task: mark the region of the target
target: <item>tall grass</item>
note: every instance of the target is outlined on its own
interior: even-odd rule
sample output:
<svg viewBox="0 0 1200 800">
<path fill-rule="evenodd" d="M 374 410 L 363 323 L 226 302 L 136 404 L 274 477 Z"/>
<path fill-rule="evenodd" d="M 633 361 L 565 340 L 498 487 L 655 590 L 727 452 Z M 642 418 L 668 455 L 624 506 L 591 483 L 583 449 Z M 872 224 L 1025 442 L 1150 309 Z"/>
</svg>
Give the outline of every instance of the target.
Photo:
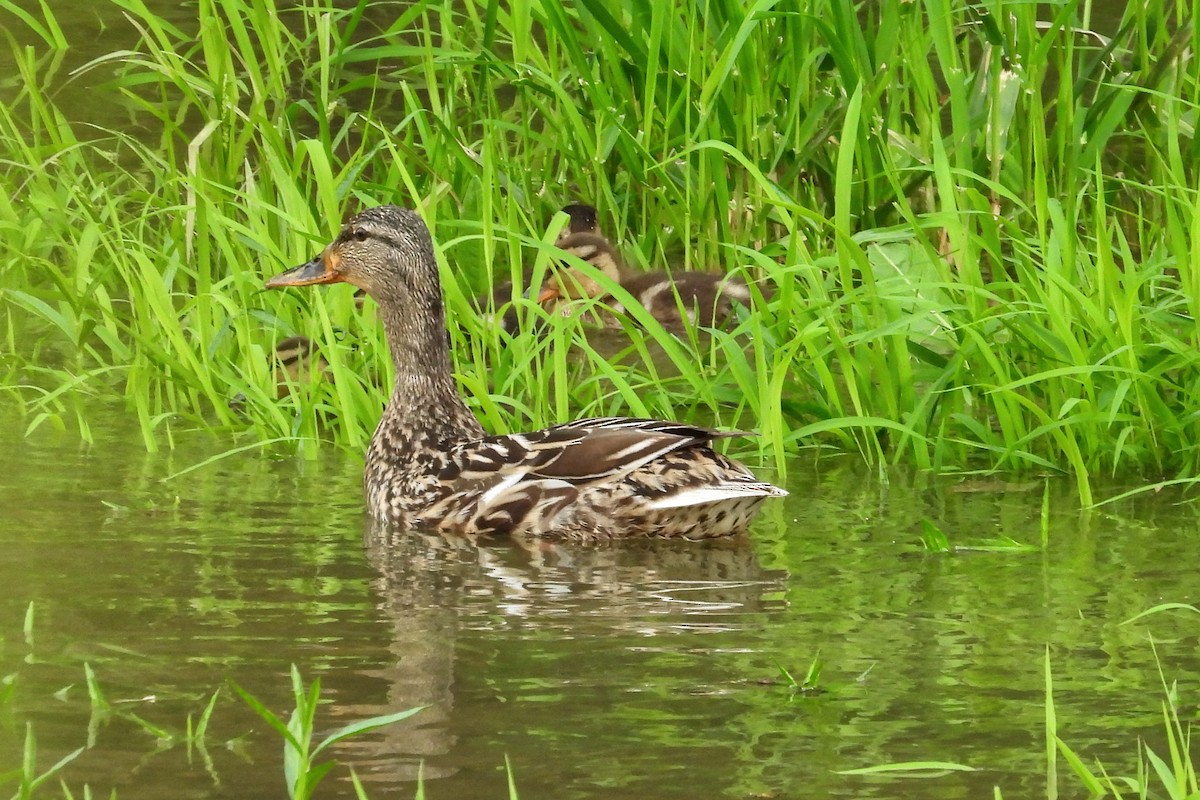
<svg viewBox="0 0 1200 800">
<path fill-rule="evenodd" d="M 1200 269 L 1195 127 L 1200 84 L 1189 4 L 1131 4 L 1111 37 L 1092 32 L 1084 4 L 1054 6 L 1054 19 L 1039 21 L 1035 4 L 775 2 L 424 2 L 336 9 L 311 1 L 281 12 L 271 0 L 199 0 L 196 26 L 180 30 L 136 0 L 113 0 L 139 32 L 136 47 L 98 58 L 84 69 L 138 126 L 82 127 L 53 102 L 62 29 L 47 7 L 32 15 L 0 0 L 5 29 L 39 45 L 23 48 L 7 33 L 20 83 L 0 109 L 0 309 L 9 366 L 0 372 L 6 394 L 27 408 L 31 427 L 50 422 L 87 431 L 88 398 L 123 394 L 149 448 L 168 444 L 176 426 L 210 425 L 262 438 L 293 437 L 308 454 L 320 438 L 361 449 L 376 422 L 389 366 L 371 307 L 358 313 L 347 290 L 262 294 L 261 278 L 309 257 L 357 207 L 391 201 L 421 208 L 439 245 L 461 387 L 491 430 L 511 430 L 587 414 L 628 413 L 690 418 L 761 430 L 758 446 L 780 463 L 797 447 L 850 448 L 872 462 L 907 462 L 929 469 L 998 468 L 1072 473 L 1086 505 L 1097 474 L 1194 474 L 1200 429 L 1200 359 L 1196 354 Z M 595 203 L 634 264 L 741 271 L 765 292 L 729 331 L 679 338 L 647 318 L 631 325 L 616 357 L 577 319 L 550 318 L 518 299 L 527 334 L 510 337 L 479 316 L 471 300 L 506 278 L 528 286 L 551 263 L 552 211 L 577 197 Z M 298 387 L 293 399 L 276 402 L 269 356 L 275 341 L 299 332 L 318 340 L 335 379 Z"/>
</svg>

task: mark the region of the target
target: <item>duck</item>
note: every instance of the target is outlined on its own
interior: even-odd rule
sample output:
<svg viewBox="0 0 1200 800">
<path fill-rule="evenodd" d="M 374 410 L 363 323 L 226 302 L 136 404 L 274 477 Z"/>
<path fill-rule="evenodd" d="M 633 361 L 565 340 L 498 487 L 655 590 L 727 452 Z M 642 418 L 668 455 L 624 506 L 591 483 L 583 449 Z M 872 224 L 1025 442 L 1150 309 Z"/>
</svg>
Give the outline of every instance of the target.
<svg viewBox="0 0 1200 800">
<path fill-rule="evenodd" d="M 329 362 L 312 339 L 302 335 L 294 335 L 281 340 L 275 347 L 271 356 L 277 399 L 282 399 L 290 393 L 290 385 L 312 381 L 315 376 L 321 379 L 332 379 Z M 367 294 L 358 289 L 354 292 L 354 301 L 357 309 L 362 311 Z M 244 395 L 234 398 L 244 402 Z"/>
<path fill-rule="evenodd" d="M 511 303 L 518 298 L 527 296 L 510 280 L 504 280 L 494 285 L 491 291 L 476 296 L 474 303 L 476 310 L 485 321 L 510 334 L 519 333 L 520 322 L 517 310 Z M 572 203 L 562 209 L 569 217 L 568 223 L 562 230 L 556 240 L 556 245 L 572 234 L 581 233 L 598 233 L 597 208 L 586 204 Z M 504 313 L 499 315 L 495 312 L 502 309 Z"/>
<path fill-rule="evenodd" d="M 336 238 L 315 258 L 266 280 L 267 289 L 347 282 L 363 290 L 375 300 L 395 369 L 395 385 L 367 451 L 363 482 L 368 511 L 382 525 L 444 534 L 472 536 L 504 535 L 561 540 L 601 540 L 638 537 L 699 539 L 743 534 L 766 498 L 785 496 L 785 490 L 757 478 L 746 466 L 712 449 L 716 440 L 744 434 L 665 420 L 618 417 L 585 418 L 526 433 L 488 434 L 458 393 L 453 374 L 439 270 L 429 229 L 417 212 L 393 204 L 367 208 L 345 222 Z"/>
<path fill-rule="evenodd" d="M 573 202 L 562 209 L 570 219 L 555 242 L 558 248 L 588 263 L 611 281 L 618 284 L 643 306 L 650 315 L 668 329 L 681 330 L 688 324 L 706 327 L 723 327 L 731 317 L 734 302 L 748 305 L 751 300 L 750 288 L 743 278 L 715 272 L 685 271 L 670 273 L 665 271 L 637 272 L 628 269 L 616 248 L 600 230 L 597 222 L 598 212 L 593 206 Z M 626 312 L 623 304 L 611 297 L 609 291 L 579 268 L 565 266 L 544 282 L 537 301 L 545 307 L 553 307 L 563 300 L 589 299 L 602 300 L 617 314 Z M 609 317 L 605 323 L 617 324 L 615 317 Z"/>
<path fill-rule="evenodd" d="M 275 388 L 275 398 L 281 401 L 291 393 L 291 387 L 314 380 L 318 376 L 332 379 L 328 360 L 322 355 L 313 340 L 305 336 L 299 335 L 285 338 L 277 344 L 269 357 Z M 245 392 L 238 392 L 227 401 L 228 407 L 240 412 L 245 410 L 248 400 Z"/>
<path fill-rule="evenodd" d="M 282 399 L 289 394 L 291 386 L 311 381 L 315 375 L 323 378 L 330 377 L 328 360 L 322 355 L 313 340 L 305 336 L 299 335 L 286 338 L 277 344 L 273 353 L 272 360 L 277 399 Z"/>
<path fill-rule="evenodd" d="M 513 301 L 522 296 L 511 280 L 506 280 L 494 285 L 491 291 L 477 296 L 474 301 L 475 310 L 484 322 L 510 334 L 518 334 L 520 326 L 520 318 Z"/>
</svg>

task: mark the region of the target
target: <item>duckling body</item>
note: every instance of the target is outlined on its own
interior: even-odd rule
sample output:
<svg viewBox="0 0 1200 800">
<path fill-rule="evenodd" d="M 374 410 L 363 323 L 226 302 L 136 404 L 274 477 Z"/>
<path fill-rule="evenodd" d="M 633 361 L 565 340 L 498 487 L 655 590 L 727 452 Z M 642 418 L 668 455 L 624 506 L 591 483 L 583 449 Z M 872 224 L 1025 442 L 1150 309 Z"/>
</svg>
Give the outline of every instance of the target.
<svg viewBox="0 0 1200 800">
<path fill-rule="evenodd" d="M 671 274 L 664 272 L 654 272 L 629 275 L 620 283 L 656 319 L 668 328 L 681 328 L 686 323 L 708 327 L 720 327 L 725 325 L 731 317 L 735 301 L 744 305 L 750 303 L 750 291 L 744 279 L 716 273 L 687 271 Z"/>
<path fill-rule="evenodd" d="M 319 351 L 312 340 L 304 336 L 293 336 L 280 341 L 273 354 L 274 376 L 278 400 L 289 395 L 291 385 L 305 383 L 312 380 L 314 373 L 322 377 L 328 376 L 329 363 Z"/>
<path fill-rule="evenodd" d="M 722 327 L 731 316 L 734 302 L 749 304 L 751 293 L 744 279 L 715 272 L 685 271 L 670 273 L 665 271 L 635 272 L 628 269 L 614 246 L 598 229 L 596 208 L 583 204 L 572 204 L 563 209 L 571 219 L 556 243 L 559 248 L 587 262 L 630 294 L 657 320 L 669 329 L 682 329 L 685 323 L 707 327 Z M 625 311 L 624 305 L 610 297 L 607 289 L 578 269 L 568 267 L 546 281 L 539 299 L 545 304 L 562 299 L 603 299 L 617 314 Z M 617 324 L 615 319 L 609 317 L 607 324 Z"/>
<path fill-rule="evenodd" d="M 438 270 L 428 229 L 415 213 L 392 205 L 368 209 L 346 223 L 336 240 L 317 258 L 267 281 L 268 288 L 346 281 L 366 290 L 377 302 L 396 368 L 396 385 L 368 450 L 364 480 L 369 510 L 379 521 L 399 526 L 467 535 L 508 534 L 573 539 L 590 539 L 649 536 L 703 538 L 743 532 L 764 499 L 787 493 L 756 478 L 746 467 L 710 449 L 713 440 L 734 435 L 674 422 L 613 417 L 585 419 L 529 433 L 488 436 L 457 393 L 452 374 Z"/>
</svg>

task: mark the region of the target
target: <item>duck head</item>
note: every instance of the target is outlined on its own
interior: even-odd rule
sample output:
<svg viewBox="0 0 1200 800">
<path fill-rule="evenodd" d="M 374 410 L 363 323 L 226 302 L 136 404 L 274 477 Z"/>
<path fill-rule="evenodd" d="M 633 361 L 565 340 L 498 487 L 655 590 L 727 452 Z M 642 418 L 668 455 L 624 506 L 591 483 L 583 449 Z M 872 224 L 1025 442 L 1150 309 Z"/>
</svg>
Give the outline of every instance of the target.
<svg viewBox="0 0 1200 800">
<path fill-rule="evenodd" d="M 563 207 L 562 212 L 568 215 L 569 219 L 567 225 L 558 236 L 556 243 L 560 244 L 571 235 L 584 233 L 593 234 L 599 234 L 598 219 L 598 210 L 593 206 L 580 203 L 572 203 Z"/>
<path fill-rule="evenodd" d="M 560 249 L 588 263 L 612 281 L 620 284 L 623 276 L 623 265 L 616 250 L 606 238 L 596 233 L 581 232 L 570 234 L 558 240 L 557 245 Z M 570 267 L 563 263 L 543 285 L 537 301 L 543 304 L 556 299 L 598 298 L 608 293 L 600 284 L 576 267 Z"/>
<path fill-rule="evenodd" d="M 346 221 L 335 239 L 316 258 L 266 280 L 266 288 L 274 288 L 345 282 L 356 286 L 376 301 L 397 368 L 418 374 L 420 367 L 434 360 L 449 373 L 448 340 L 438 267 L 429 230 L 416 212 L 391 205 L 368 208 Z"/>
<path fill-rule="evenodd" d="M 346 221 L 338 235 L 316 258 L 266 280 L 266 288 L 272 288 L 346 282 L 378 300 L 388 299 L 394 304 L 418 301 L 441 303 L 440 283 L 431 239 L 426 225 L 415 212 L 391 205 L 368 208 Z"/>
</svg>

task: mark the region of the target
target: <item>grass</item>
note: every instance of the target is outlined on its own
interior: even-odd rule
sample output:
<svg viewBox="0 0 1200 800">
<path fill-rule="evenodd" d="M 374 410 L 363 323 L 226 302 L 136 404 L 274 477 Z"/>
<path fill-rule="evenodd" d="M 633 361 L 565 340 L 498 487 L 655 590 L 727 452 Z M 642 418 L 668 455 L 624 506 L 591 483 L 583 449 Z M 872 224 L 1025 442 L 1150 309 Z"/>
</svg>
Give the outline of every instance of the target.
<svg viewBox="0 0 1200 800">
<path fill-rule="evenodd" d="M 332 761 L 314 763 L 314 759 L 326 748 L 340 741 L 404 720 L 419 712 L 424 707 L 417 707 L 394 713 L 361 720 L 342 727 L 328 735 L 314 746 L 315 719 L 321 695 L 319 678 L 306 688 L 297 668 L 293 664 L 291 676 L 295 706 L 286 723 L 256 698 L 234 683 L 234 691 L 264 720 L 284 738 L 284 770 L 289 799 L 307 800 L 313 796 L 318 784 L 335 765 Z M 361 785 L 355 778 L 355 785 L 360 797 L 364 797 Z"/>
<path fill-rule="evenodd" d="M 185 732 L 179 733 L 128 710 L 128 701 L 110 702 L 89 663 L 82 664 L 90 711 L 85 744 L 66 754 L 48 768 L 39 767 L 37 739 L 31 723 L 26 721 L 19 766 L 0 763 L 0 793 L 9 785 L 16 787 L 12 800 L 33 800 L 57 789 L 66 799 L 75 797 L 62 773 L 84 752 L 97 747 L 100 730 L 118 717 L 153 737 L 157 754 L 184 741 L 190 765 L 194 753 L 200 758 L 215 787 L 221 782 L 208 751 L 208 730 L 221 693 L 215 690 L 195 719 L 188 714 Z M 311 798 L 320 782 L 334 766 L 333 762 L 316 762 L 316 758 L 333 744 L 400 722 L 418 713 L 423 707 L 358 720 L 332 731 L 314 744 L 316 714 L 322 702 L 319 678 L 306 686 L 295 664 L 290 668 L 293 709 L 285 722 L 261 701 L 231 680 L 232 690 L 283 739 L 283 771 L 289 798 Z M 32 601 L 27 607 L 23 627 L 26 655 L 23 661 L 25 668 L 34 668 L 40 663 L 35 654 L 35 606 Z M 7 719 L 16 705 L 16 689 L 21 677 L 20 671 L 0 677 L 0 713 Z M 58 702 L 66 701 L 74 686 L 70 684 L 54 694 Z M 359 799 L 367 796 L 352 769 L 351 776 Z M 508 767 L 509 798 L 517 797 L 510 765 Z M 82 786 L 82 797 L 93 797 L 90 785 Z M 423 784 L 418 780 L 416 797 L 423 797 Z M 228 748 L 235 743 L 231 740 L 223 743 Z M 108 796 L 115 799 L 115 789 Z"/>
<path fill-rule="evenodd" d="M 233 683 L 233 690 L 261 718 L 280 734 L 284 742 L 282 765 L 289 798 L 311 798 L 318 785 L 334 766 L 332 761 L 315 763 L 314 759 L 333 744 L 409 718 L 420 711 L 421 707 L 356 721 L 330 733 L 314 745 L 314 724 L 321 697 L 319 678 L 306 687 L 297 669 L 293 665 L 291 677 L 295 705 L 286 722 L 269 710 L 261 701 Z M 0 791 L 10 784 L 16 787 L 11 800 L 29 800 L 54 794 L 68 798 L 75 797 L 63 774 L 67 767 L 87 750 L 96 747 L 98 728 L 114 715 L 125 717 L 155 738 L 158 752 L 177 744 L 175 734 L 128 711 L 118 711 L 107 701 L 91 668 L 85 664 L 85 676 L 92 712 L 86 744 L 64 755 L 48 768 L 39 767 L 37 740 L 32 725 L 27 721 L 19 767 L 0 766 Z M 191 714 L 187 720 L 186 740 L 190 762 L 193 751 L 199 754 L 216 787 L 220 781 L 206 749 L 206 733 L 219 697 L 219 691 L 213 693 L 194 726 Z M 0 711 L 13 702 L 12 686 L 17 682 L 16 674 L 5 677 L 0 686 L 7 687 L 0 695 Z M 352 769 L 351 778 L 358 797 L 364 800 L 368 796 Z M 510 799 L 517 797 L 511 766 L 506 764 Z M 424 797 L 423 781 L 417 780 L 416 798 Z M 93 797 L 93 790 L 86 783 L 81 790 L 83 797 Z M 107 796 L 115 799 L 117 795 L 114 789 Z"/>
<path fill-rule="evenodd" d="M 909 463 L 925 469 L 1054 472 L 1072 475 L 1087 506 L 1098 476 L 1190 477 L 1198 470 L 1200 233 L 1195 126 L 1200 88 L 1190 4 L 1132 3 L 1109 37 L 1091 31 L 1089 4 L 1064 3 L 1045 21 L 1034 4 L 788 2 L 558 3 L 428 2 L 335 9 L 311 0 L 280 12 L 271 0 L 198 0 L 196 26 L 181 29 L 135 0 L 111 0 L 138 30 L 134 47 L 99 57 L 80 70 L 133 124 L 84 126 L 55 104 L 62 56 L 63 27 L 46 5 L 33 14 L 0 0 L 15 75 L 0 110 L 0 338 L 10 357 L 0 364 L 0 392 L 25 409 L 29 430 L 51 424 L 86 436 L 96 400 L 121 396 L 150 449 L 169 446 L 178 428 L 204 426 L 255 442 L 284 438 L 311 457 L 325 440 L 361 450 L 377 419 L 389 362 L 371 307 L 358 313 L 348 291 L 262 293 L 262 279 L 320 249 L 348 211 L 389 200 L 421 209 L 438 241 L 461 388 L 489 430 L 508 431 L 590 414 L 630 413 L 690 419 L 762 431 L 753 445 L 780 467 L 802 446 L 847 449 L 874 463 Z M 678 338 L 655 324 L 633 324 L 617 358 L 577 319 L 547 319 L 526 300 L 517 303 L 526 323 L 541 322 L 545 334 L 510 337 L 481 320 L 471 301 L 505 278 L 532 284 L 552 259 L 553 211 L 574 198 L 594 202 L 635 265 L 739 271 L 770 291 L 729 330 Z M 296 333 L 317 339 L 333 374 L 277 402 L 269 355 L 276 341 Z"/>
<path fill-rule="evenodd" d="M 1191 726 L 1181 708 L 1179 693 L 1175 684 L 1168 686 L 1160 668 L 1160 675 L 1163 679 L 1162 726 L 1161 735 L 1166 748 L 1165 759 L 1144 740 L 1139 738 L 1136 759 L 1136 772 L 1130 776 L 1113 775 L 1103 763 L 1097 760 L 1091 766 L 1058 735 L 1057 720 L 1053 702 L 1053 682 L 1048 650 L 1045 663 L 1046 687 L 1047 785 L 1053 787 L 1059 771 L 1058 760 L 1060 756 L 1076 781 L 1093 797 L 1110 796 L 1117 799 L 1159 797 L 1183 800 L 1200 795 L 1200 784 L 1197 780 L 1195 757 L 1190 750 Z M 1138 617 L 1157 612 L 1153 609 Z"/>
<path fill-rule="evenodd" d="M 76 796 L 67 780 L 68 766 L 87 751 L 97 747 L 100 729 L 118 716 L 154 737 L 156 754 L 185 741 L 190 765 L 194 753 L 198 755 L 216 788 L 222 783 L 207 749 L 207 730 L 221 693 L 215 690 L 196 718 L 188 714 L 185 733 L 179 734 L 108 701 L 91 667 L 84 663 L 84 674 L 91 711 L 85 744 L 64 755 L 47 768 L 39 765 L 38 746 L 32 723 L 26 722 L 18 766 L 0 763 L 0 793 L 13 786 L 12 800 L 27 800 L 56 795 L 70 800 Z M 283 739 L 283 772 L 289 798 L 312 798 L 319 783 L 336 765 L 331 761 L 317 763 L 315 759 L 331 745 L 401 721 L 418 713 L 423 707 L 362 719 L 336 729 L 314 744 L 316 714 L 322 702 L 319 678 L 306 686 L 294 664 L 290 673 L 294 707 L 285 722 L 261 701 L 231 681 L 232 690 Z M 0 711 L 7 715 L 15 704 L 15 688 L 19 681 L 19 672 L 0 677 Z M 25 664 L 36 664 L 32 651 L 33 603 L 26 614 L 26 643 L 30 651 Z M 508 797 L 513 800 L 518 797 L 511 765 L 506 761 Z M 78 790 L 83 798 L 105 796 L 115 800 L 115 789 L 105 795 L 95 794 L 88 783 Z M 366 791 L 351 767 L 351 780 L 358 798 L 366 800 Z M 414 797 L 424 798 L 424 782 L 418 778 Z M 59 701 L 65 700 L 73 686 L 68 686 L 54 694 Z M 231 741 L 224 743 L 227 748 L 235 743 Z"/>
</svg>

